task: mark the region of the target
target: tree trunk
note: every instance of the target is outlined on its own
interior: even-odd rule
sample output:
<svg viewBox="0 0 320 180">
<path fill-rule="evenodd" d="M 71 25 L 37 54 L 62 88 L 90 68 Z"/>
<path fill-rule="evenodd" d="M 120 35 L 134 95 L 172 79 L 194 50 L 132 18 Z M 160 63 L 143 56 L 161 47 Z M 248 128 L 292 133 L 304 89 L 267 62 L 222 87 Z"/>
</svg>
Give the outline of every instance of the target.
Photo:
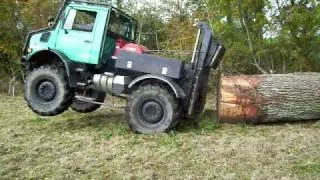
<svg viewBox="0 0 320 180">
<path fill-rule="evenodd" d="M 237 123 L 245 123 L 243 122 L 258 123 L 285 121 L 316 120 L 320 119 L 320 73 L 296 73 L 294 74 L 285 74 L 279 75 L 275 74 L 247 76 L 222 76 L 219 81 L 217 106 L 218 110 L 218 118 L 220 122 Z"/>
</svg>

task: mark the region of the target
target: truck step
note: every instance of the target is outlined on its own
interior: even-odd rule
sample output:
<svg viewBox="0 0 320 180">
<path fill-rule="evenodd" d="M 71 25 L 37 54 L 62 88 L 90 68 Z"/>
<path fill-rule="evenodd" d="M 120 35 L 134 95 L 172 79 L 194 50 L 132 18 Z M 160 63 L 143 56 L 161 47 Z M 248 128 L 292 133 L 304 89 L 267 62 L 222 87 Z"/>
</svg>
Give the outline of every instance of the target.
<svg viewBox="0 0 320 180">
<path fill-rule="evenodd" d="M 81 82 L 77 82 L 76 84 L 81 87 L 84 87 L 89 85 L 86 83 Z"/>
<path fill-rule="evenodd" d="M 111 77 L 114 77 L 115 76 L 114 73 L 108 72 L 104 72 L 104 75 Z"/>
<path fill-rule="evenodd" d="M 86 70 L 83 68 L 76 68 L 75 71 L 78 72 L 84 72 Z"/>
<path fill-rule="evenodd" d="M 105 104 L 102 102 L 98 102 L 94 101 L 94 98 L 87 97 L 83 96 L 75 96 L 76 99 L 83 102 L 91 103 L 101 105 Z"/>
</svg>

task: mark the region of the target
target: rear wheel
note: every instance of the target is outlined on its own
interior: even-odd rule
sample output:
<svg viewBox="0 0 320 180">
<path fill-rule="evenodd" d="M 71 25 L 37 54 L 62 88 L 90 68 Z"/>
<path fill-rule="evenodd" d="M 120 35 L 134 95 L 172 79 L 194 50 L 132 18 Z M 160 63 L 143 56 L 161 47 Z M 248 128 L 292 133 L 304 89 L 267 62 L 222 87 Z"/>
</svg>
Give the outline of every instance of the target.
<svg viewBox="0 0 320 180">
<path fill-rule="evenodd" d="M 62 113 L 69 108 L 72 98 L 72 92 L 68 86 L 65 70 L 61 69 L 59 70 L 53 67 L 47 66 L 43 66 L 34 70 L 28 74 L 25 85 L 25 99 L 32 110 L 36 113 L 43 116 L 52 116 L 57 115 Z"/>
<path fill-rule="evenodd" d="M 101 107 L 101 105 L 89 102 L 85 102 L 74 98 L 71 107 L 71 109 L 77 112 L 82 113 L 90 113 L 95 111 Z M 93 98 L 93 101 L 98 102 L 104 102 L 105 96 L 106 98 L 106 93 L 97 91 L 90 89 L 88 90 L 80 90 L 75 94 L 78 95 Z"/>
<path fill-rule="evenodd" d="M 178 122 L 178 117 L 180 112 L 178 102 L 176 99 L 168 90 L 157 85 L 148 85 L 140 87 L 131 94 L 128 100 L 126 111 L 127 120 L 129 125 L 132 130 L 141 133 L 160 133 L 167 132 L 176 126 Z"/>
</svg>

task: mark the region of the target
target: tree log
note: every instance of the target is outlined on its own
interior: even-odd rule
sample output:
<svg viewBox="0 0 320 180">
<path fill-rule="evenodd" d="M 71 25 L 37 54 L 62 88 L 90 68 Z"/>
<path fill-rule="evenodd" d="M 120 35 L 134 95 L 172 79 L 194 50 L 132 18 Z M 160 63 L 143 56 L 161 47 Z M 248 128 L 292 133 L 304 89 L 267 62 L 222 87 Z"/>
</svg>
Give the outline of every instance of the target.
<svg viewBox="0 0 320 180">
<path fill-rule="evenodd" d="M 283 121 L 320 120 L 320 73 L 295 73 L 293 74 L 277 74 L 245 76 L 246 75 L 234 76 L 221 76 L 218 87 L 217 109 L 219 122 L 236 123 L 261 123 Z"/>
</svg>

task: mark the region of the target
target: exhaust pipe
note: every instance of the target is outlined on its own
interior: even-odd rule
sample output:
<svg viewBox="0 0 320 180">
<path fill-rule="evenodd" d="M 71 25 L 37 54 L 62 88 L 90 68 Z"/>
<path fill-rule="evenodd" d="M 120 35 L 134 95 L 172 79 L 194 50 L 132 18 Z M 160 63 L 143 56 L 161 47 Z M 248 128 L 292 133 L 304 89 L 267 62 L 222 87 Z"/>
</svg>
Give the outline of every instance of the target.
<svg viewBox="0 0 320 180">
<path fill-rule="evenodd" d="M 102 92 L 106 92 L 110 94 L 121 94 L 127 89 L 129 84 L 132 80 L 132 78 L 128 76 L 114 76 L 114 75 L 110 73 L 106 73 L 104 74 L 95 74 L 93 77 L 93 87 L 94 89 Z"/>
</svg>

